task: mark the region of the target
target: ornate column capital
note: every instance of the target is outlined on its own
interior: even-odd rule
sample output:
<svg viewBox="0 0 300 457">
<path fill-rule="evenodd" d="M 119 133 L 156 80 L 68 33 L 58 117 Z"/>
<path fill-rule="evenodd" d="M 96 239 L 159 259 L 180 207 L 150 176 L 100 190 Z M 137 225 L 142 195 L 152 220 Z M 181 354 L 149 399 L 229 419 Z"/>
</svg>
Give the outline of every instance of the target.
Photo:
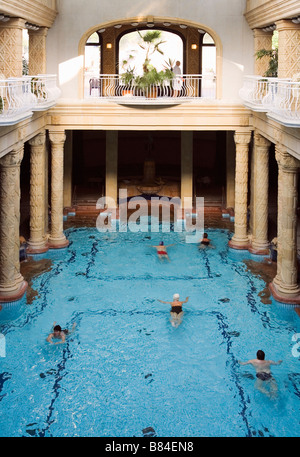
<svg viewBox="0 0 300 457">
<path fill-rule="evenodd" d="M 0 159 L 0 165 L 3 167 L 8 168 L 15 167 L 19 167 L 22 161 L 24 154 L 24 145 L 23 143 L 19 145 L 19 147 L 4 156 Z"/>
<path fill-rule="evenodd" d="M 299 160 L 294 157 L 287 152 L 282 146 L 276 145 L 275 150 L 275 155 L 278 166 L 282 167 L 283 170 L 289 172 L 297 172 L 300 166 L 300 164 Z"/>
<path fill-rule="evenodd" d="M 0 28 L 15 29 L 23 29 L 27 28 L 25 26 L 26 20 L 21 18 L 12 18 L 8 21 L 3 23 L 1 23 Z"/>
<path fill-rule="evenodd" d="M 284 19 L 276 21 L 276 29 L 277 31 L 292 30 L 299 30 L 299 25 L 292 22 L 292 20 L 287 19 Z"/>
<path fill-rule="evenodd" d="M 234 136 L 234 140 L 236 144 L 245 145 L 249 146 L 247 145 L 250 143 L 251 139 L 251 131 L 247 130 L 248 131 L 235 131 Z"/>
<path fill-rule="evenodd" d="M 46 37 L 48 33 L 48 30 L 50 30 L 46 27 L 40 27 L 39 30 L 35 31 L 36 30 L 28 30 L 29 37 L 30 36 L 39 36 Z"/>
<path fill-rule="evenodd" d="M 29 142 L 30 146 L 35 147 L 40 146 L 44 146 L 46 141 L 46 133 L 44 132 L 42 132 L 37 135 L 29 140 Z"/>
<path fill-rule="evenodd" d="M 254 140 L 255 146 L 259 147 L 260 148 L 264 148 L 268 149 L 270 147 L 271 143 L 270 141 L 257 132 L 255 132 L 254 135 Z"/>
<path fill-rule="evenodd" d="M 64 144 L 65 140 L 66 140 L 66 136 L 64 131 L 62 132 L 53 132 L 49 131 L 49 138 L 52 144 Z"/>
</svg>

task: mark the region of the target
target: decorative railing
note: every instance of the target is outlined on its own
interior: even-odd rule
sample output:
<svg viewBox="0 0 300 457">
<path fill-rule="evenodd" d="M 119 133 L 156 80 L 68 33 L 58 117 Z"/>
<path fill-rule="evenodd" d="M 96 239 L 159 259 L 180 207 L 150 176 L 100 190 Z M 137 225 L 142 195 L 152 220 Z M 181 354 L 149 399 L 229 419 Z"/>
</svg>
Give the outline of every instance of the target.
<svg viewBox="0 0 300 457">
<path fill-rule="evenodd" d="M 153 84 L 143 88 L 134 82 L 125 84 L 121 75 L 101 75 L 96 77 L 90 76 L 86 76 L 85 85 L 85 97 L 90 97 L 102 99 L 106 99 L 127 103 L 170 103 L 170 101 L 176 102 L 201 98 L 215 99 L 216 95 L 216 79 L 214 75 L 183 75 L 170 80 L 165 81 L 159 85 Z"/>
<path fill-rule="evenodd" d="M 246 76 L 244 79 L 244 84 L 239 93 L 245 105 L 255 111 L 266 112 L 268 117 L 274 118 L 281 124 L 289 126 L 300 127 L 300 81 L 293 81 L 290 79 L 270 78 L 266 78 L 259 76 Z"/>
<path fill-rule="evenodd" d="M 36 76 L 24 76 L 21 78 L 12 78 L 0 80 L 0 126 L 13 125 L 29 117 L 31 117 L 34 111 L 46 110 L 55 105 L 56 102 L 60 95 L 60 90 L 56 85 L 56 75 L 38 75 Z"/>
<path fill-rule="evenodd" d="M 60 89 L 56 86 L 56 75 L 38 75 L 36 76 L 26 76 L 30 81 L 31 87 L 31 91 L 35 97 L 35 106 L 33 107 L 33 111 L 37 111 L 49 109 L 50 107 L 54 106 L 61 93 Z"/>
<path fill-rule="evenodd" d="M 269 95 L 266 97 L 265 102 L 269 107 L 269 116 L 275 119 L 285 125 L 288 126 L 300 127 L 300 82 L 288 81 L 278 81 L 276 86 L 276 90 L 271 86 L 269 91 Z"/>
</svg>

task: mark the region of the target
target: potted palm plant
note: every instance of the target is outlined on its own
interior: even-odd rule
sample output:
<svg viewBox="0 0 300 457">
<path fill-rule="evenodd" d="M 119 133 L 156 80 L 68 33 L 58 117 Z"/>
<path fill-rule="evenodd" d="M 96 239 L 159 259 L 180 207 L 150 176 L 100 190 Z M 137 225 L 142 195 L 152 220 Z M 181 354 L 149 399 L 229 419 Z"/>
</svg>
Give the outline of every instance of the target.
<svg viewBox="0 0 300 457">
<path fill-rule="evenodd" d="M 132 68 L 129 63 L 134 57 L 130 54 L 127 60 L 123 60 L 122 64 L 122 68 L 124 69 L 123 73 L 121 73 L 121 82 L 123 86 L 125 86 L 122 90 L 122 95 L 124 96 L 129 95 L 133 95 L 133 86 L 135 81 L 135 77 L 134 70 L 135 72 L 135 67 Z"/>
<path fill-rule="evenodd" d="M 136 87 L 148 98 L 154 98 L 157 96 L 158 88 L 163 86 L 164 81 L 173 79 L 173 74 L 171 70 L 166 68 L 165 70 L 158 71 L 151 63 L 151 56 L 157 52 L 163 55 L 163 51 L 160 49 L 160 45 L 165 42 L 161 38 L 161 31 L 157 30 L 151 30 L 153 31 L 148 31 L 143 35 L 138 31 L 141 41 L 139 45 L 145 52 L 145 59 L 143 65 L 143 75 L 136 77 L 135 82 Z"/>
</svg>

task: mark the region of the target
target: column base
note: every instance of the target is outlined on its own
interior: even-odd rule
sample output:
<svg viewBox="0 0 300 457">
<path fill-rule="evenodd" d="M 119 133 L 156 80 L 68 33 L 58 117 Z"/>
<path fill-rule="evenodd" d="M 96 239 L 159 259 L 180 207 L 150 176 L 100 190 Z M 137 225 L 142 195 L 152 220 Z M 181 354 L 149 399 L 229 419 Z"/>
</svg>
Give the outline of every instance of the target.
<svg viewBox="0 0 300 457">
<path fill-rule="evenodd" d="M 27 254 L 40 254 L 48 251 L 49 249 L 49 245 L 47 244 L 42 245 L 38 246 L 36 246 L 28 244 L 27 248 L 26 249 Z"/>
<path fill-rule="evenodd" d="M 49 237 L 48 244 L 48 248 L 51 249 L 60 249 L 68 247 L 69 243 L 69 240 L 65 239 L 67 238 L 60 240 L 51 240 Z"/>
<path fill-rule="evenodd" d="M 282 293 L 278 291 L 276 285 L 272 282 L 268 286 L 271 293 L 274 299 L 279 302 L 287 304 L 291 304 L 300 305 L 300 293 L 293 295 L 295 296 L 290 296 L 286 294 Z"/>
<path fill-rule="evenodd" d="M 265 248 L 256 248 L 251 245 L 249 245 L 248 249 L 250 253 L 257 255 L 269 255 L 270 252 L 269 249 Z"/>
<path fill-rule="evenodd" d="M 230 248 L 240 250 L 248 250 L 249 246 L 249 242 L 240 242 L 234 241 L 233 239 L 229 241 L 228 244 Z"/>
<path fill-rule="evenodd" d="M 6 303 L 15 301 L 19 300 L 23 297 L 26 292 L 28 285 L 27 281 L 24 280 L 20 286 L 16 291 L 8 292 L 1 292 L 1 289 L 0 292 L 0 303 Z"/>
</svg>

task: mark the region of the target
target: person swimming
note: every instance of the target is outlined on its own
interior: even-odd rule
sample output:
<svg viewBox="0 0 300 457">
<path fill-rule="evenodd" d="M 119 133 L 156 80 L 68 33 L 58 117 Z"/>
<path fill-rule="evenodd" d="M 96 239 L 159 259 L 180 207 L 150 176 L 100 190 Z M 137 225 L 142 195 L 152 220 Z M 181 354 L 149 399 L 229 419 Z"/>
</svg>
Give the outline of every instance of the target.
<svg viewBox="0 0 300 457">
<path fill-rule="evenodd" d="M 67 336 L 74 332 L 76 325 L 74 322 L 71 330 L 65 329 L 62 330 L 60 325 L 56 325 L 55 326 L 56 322 L 54 322 L 53 327 L 53 332 L 50 333 L 47 338 L 46 341 L 52 344 L 63 344 L 65 341 Z M 52 338 L 62 340 L 55 343 L 51 340 L 54 339 Z"/>
<path fill-rule="evenodd" d="M 256 388 L 263 393 L 270 397 L 274 397 L 278 391 L 276 382 L 271 373 L 270 365 L 278 365 L 282 363 L 282 360 L 275 362 L 271 360 L 265 360 L 265 354 L 263 350 L 258 350 L 256 355 L 258 358 L 249 360 L 247 362 L 243 362 L 239 361 L 240 364 L 243 365 L 251 364 L 255 368 L 256 372 Z M 268 391 L 266 388 L 267 384 L 270 389 Z M 267 383 L 265 382 L 270 381 Z"/>
<path fill-rule="evenodd" d="M 201 245 L 208 246 L 210 243 L 210 239 L 208 239 L 208 235 L 209 234 L 205 233 L 204 232 L 202 240 L 200 242 Z"/>
<path fill-rule="evenodd" d="M 208 238 L 208 234 L 205 232 L 204 234 L 203 232 L 203 237 L 199 242 L 199 249 L 203 249 L 207 247 L 213 248 L 215 247 L 211 244 L 211 240 Z"/>
<path fill-rule="evenodd" d="M 173 246 L 173 244 L 165 246 L 163 241 L 161 241 L 158 246 L 151 246 L 155 248 L 156 248 L 158 256 L 160 259 L 164 259 L 164 258 L 170 261 L 167 251 L 167 247 Z"/>
<path fill-rule="evenodd" d="M 173 294 L 173 300 L 172 302 L 164 301 L 158 299 L 159 302 L 166 304 L 170 304 L 171 306 L 170 315 L 171 319 L 170 320 L 173 327 L 178 327 L 182 322 L 183 314 L 182 304 L 188 302 L 189 297 L 186 297 L 186 300 L 182 301 L 178 301 L 180 297 L 178 293 Z"/>
</svg>

